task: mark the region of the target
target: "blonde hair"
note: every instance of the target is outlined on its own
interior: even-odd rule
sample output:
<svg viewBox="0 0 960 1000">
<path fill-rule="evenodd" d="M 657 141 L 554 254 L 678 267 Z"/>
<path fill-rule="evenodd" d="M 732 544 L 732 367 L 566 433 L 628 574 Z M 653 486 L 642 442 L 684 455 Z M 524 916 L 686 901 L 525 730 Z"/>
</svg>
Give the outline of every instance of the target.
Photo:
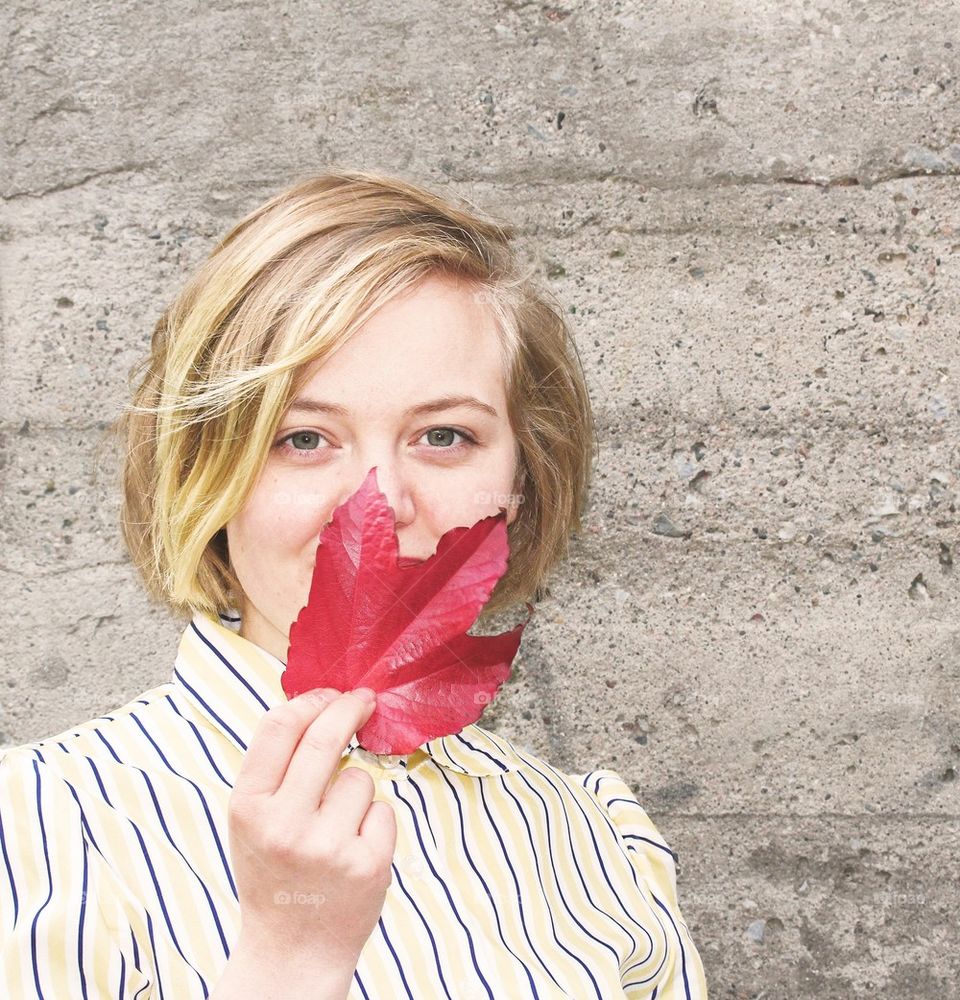
<svg viewBox="0 0 960 1000">
<path fill-rule="evenodd" d="M 548 572 L 566 555 L 570 535 L 578 530 L 589 487 L 595 444 L 592 410 L 576 349 L 560 308 L 530 282 L 532 270 L 514 250 L 516 229 L 398 178 L 365 171 L 338 171 L 311 177 L 274 196 L 234 225 L 155 324 L 149 356 L 130 369 L 128 384 L 139 378 L 130 402 L 110 429 L 122 443 L 121 522 L 123 538 L 149 593 L 181 618 L 200 610 L 213 614 L 242 606 L 243 590 L 230 564 L 225 526 L 243 507 L 258 480 L 279 422 L 305 379 L 309 365 L 328 356 L 382 305 L 429 274 L 450 275 L 469 283 L 493 309 L 501 335 L 509 419 L 519 446 L 514 492 L 522 496 L 515 520 L 508 527 L 510 562 L 484 608 L 481 622 L 516 603 L 545 596 Z"/>
</svg>

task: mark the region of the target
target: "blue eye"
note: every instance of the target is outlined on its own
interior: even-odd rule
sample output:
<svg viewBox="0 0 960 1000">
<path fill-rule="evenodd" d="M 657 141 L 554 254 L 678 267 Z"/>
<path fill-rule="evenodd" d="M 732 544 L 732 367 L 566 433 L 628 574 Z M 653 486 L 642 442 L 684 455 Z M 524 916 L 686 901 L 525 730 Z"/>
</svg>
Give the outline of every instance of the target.
<svg viewBox="0 0 960 1000">
<path fill-rule="evenodd" d="M 420 439 L 426 437 L 431 441 L 426 447 L 432 451 L 439 452 L 458 453 L 477 444 L 476 438 L 467 432 L 453 427 L 436 427 L 424 432 Z M 286 435 L 276 442 L 275 447 L 288 454 L 306 454 L 328 449 L 320 447 L 319 442 L 326 440 L 321 433 L 310 430 L 297 430 Z M 446 436 L 451 434 L 462 438 L 459 442 L 451 441 Z M 309 443 L 316 439 L 313 447 Z"/>
<path fill-rule="evenodd" d="M 458 435 L 465 440 L 458 443 L 452 443 L 452 446 L 447 446 L 438 450 L 456 450 L 469 444 L 475 443 L 475 440 L 465 432 L 451 427 L 437 427 L 425 432 L 425 436 L 429 437 L 433 435 L 441 434 L 448 434 Z M 431 440 L 431 444 L 443 443 L 437 442 L 435 436 Z"/>
<path fill-rule="evenodd" d="M 290 441 L 295 450 L 301 451 L 308 450 L 317 450 L 314 448 L 301 448 L 293 443 L 298 440 L 302 443 L 305 438 L 318 438 L 323 437 L 318 432 L 310 431 L 297 431 L 288 435 L 277 443 L 282 443 L 286 441 Z"/>
</svg>

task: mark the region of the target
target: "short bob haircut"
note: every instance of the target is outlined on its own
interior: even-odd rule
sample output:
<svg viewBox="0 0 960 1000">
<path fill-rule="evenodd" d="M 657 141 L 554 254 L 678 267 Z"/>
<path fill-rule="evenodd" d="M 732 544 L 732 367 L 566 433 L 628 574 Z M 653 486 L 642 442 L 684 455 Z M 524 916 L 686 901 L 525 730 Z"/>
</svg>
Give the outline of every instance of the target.
<svg viewBox="0 0 960 1000">
<path fill-rule="evenodd" d="M 566 555 L 570 536 L 579 529 L 590 481 L 595 445 L 593 416 L 579 358 L 561 309 L 530 282 L 539 264 L 524 263 L 516 249 L 516 229 L 401 179 L 368 171 L 343 170 L 310 177 L 276 195 L 235 224 L 156 322 L 149 355 L 129 371 L 133 398 L 110 428 L 121 443 L 121 523 L 123 538 L 150 595 L 181 618 L 242 608 L 244 592 L 230 564 L 225 525 L 244 507 L 266 461 L 273 438 L 310 365 L 329 355 L 381 306 L 428 275 L 456 276 L 493 308 L 501 335 L 508 415 L 519 446 L 514 492 L 523 498 L 508 532 L 510 562 L 479 617 L 481 623 L 518 603 L 545 597 L 548 572 Z"/>
</svg>

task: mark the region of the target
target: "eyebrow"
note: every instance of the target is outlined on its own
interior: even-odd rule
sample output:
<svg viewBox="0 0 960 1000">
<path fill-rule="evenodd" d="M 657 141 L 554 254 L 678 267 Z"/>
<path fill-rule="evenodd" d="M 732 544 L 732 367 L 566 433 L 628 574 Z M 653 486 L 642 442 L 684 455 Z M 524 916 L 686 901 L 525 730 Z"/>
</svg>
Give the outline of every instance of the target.
<svg viewBox="0 0 960 1000">
<path fill-rule="evenodd" d="M 496 409 L 473 396 L 452 394 L 410 407 L 401 415 L 406 418 L 424 413 L 431 413 L 459 407 L 471 408 L 496 418 L 498 414 Z M 349 411 L 341 405 L 306 398 L 297 398 L 290 406 L 290 411 L 297 411 L 321 413 L 330 413 L 345 417 L 349 415 Z"/>
</svg>

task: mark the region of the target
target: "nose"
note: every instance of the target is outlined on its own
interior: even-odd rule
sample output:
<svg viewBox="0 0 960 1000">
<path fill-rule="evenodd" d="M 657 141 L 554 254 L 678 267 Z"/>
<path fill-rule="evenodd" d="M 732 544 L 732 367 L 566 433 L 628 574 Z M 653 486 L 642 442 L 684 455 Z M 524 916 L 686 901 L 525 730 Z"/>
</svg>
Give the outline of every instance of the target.
<svg viewBox="0 0 960 1000">
<path fill-rule="evenodd" d="M 359 476 L 353 477 L 352 483 L 340 497 L 338 505 L 342 504 L 359 489 L 373 467 L 375 471 L 375 487 L 384 495 L 386 504 L 392 509 L 398 536 L 401 528 L 413 523 L 415 515 L 415 503 L 410 489 L 401 471 L 392 463 L 380 461 L 377 465 L 366 468 Z"/>
</svg>

